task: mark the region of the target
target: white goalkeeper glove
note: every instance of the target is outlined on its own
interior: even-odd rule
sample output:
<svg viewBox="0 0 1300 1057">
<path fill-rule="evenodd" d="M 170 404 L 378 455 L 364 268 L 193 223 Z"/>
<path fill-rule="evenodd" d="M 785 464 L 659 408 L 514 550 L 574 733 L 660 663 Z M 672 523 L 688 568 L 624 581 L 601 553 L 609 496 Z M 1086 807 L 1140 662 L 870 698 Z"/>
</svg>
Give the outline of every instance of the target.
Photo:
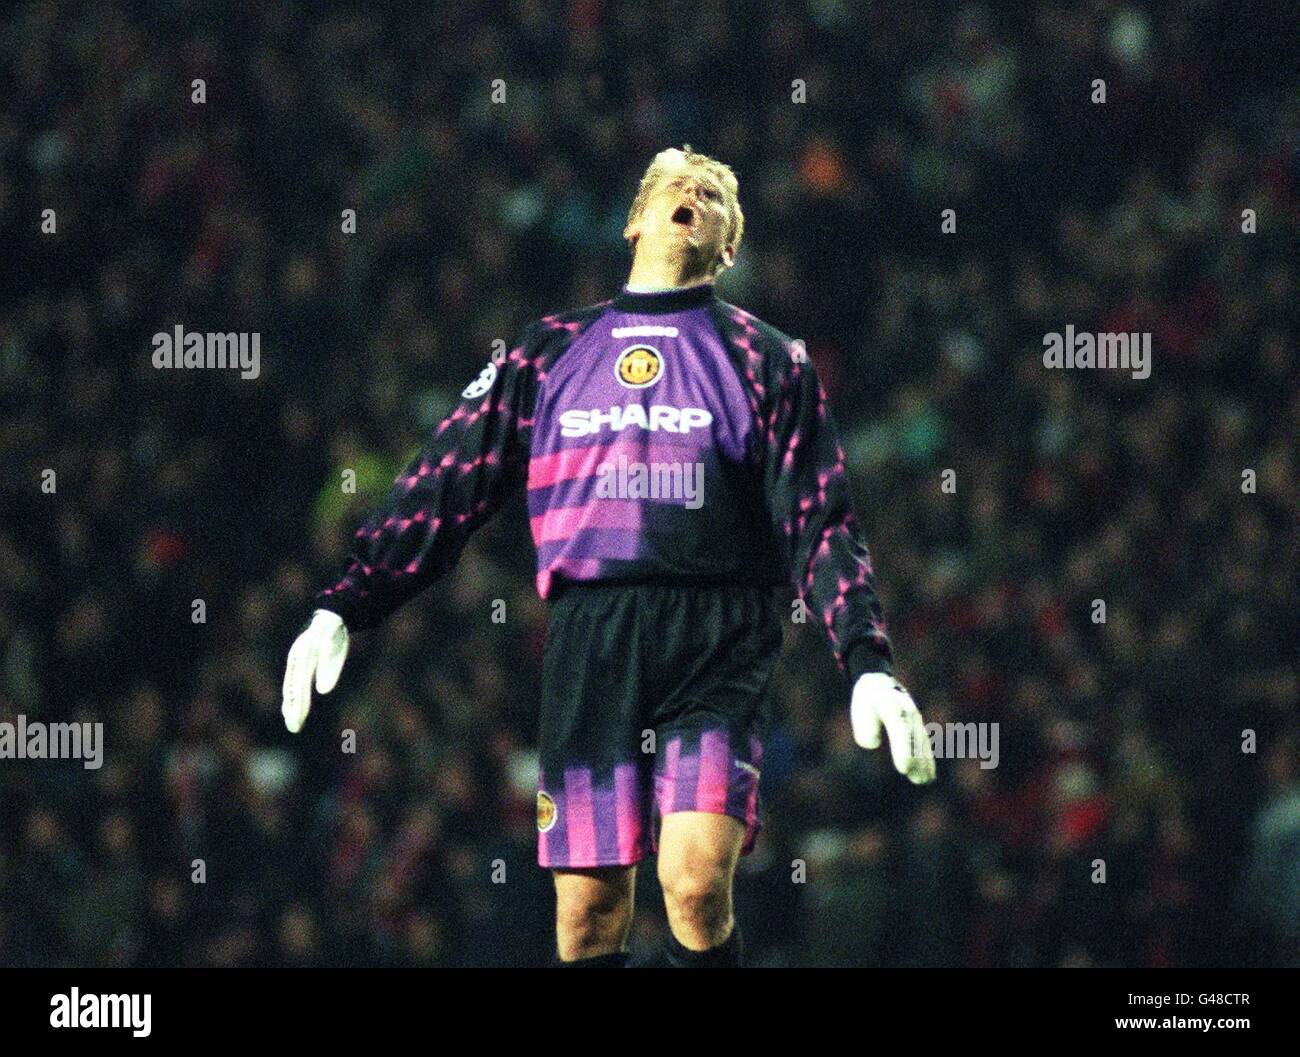
<svg viewBox="0 0 1300 1057">
<path fill-rule="evenodd" d="M 859 677 L 853 688 L 850 715 L 854 737 L 858 745 L 866 749 L 880 748 L 882 724 L 888 736 L 894 767 L 914 784 L 927 784 L 936 778 L 936 766 L 929 739 L 919 711 L 909 693 L 892 676 L 881 673 L 868 673 Z"/>
<path fill-rule="evenodd" d="M 282 713 L 287 729 L 294 734 L 302 729 L 311 707 L 311 690 L 314 677 L 316 691 L 321 694 L 329 693 L 336 685 L 348 651 L 349 639 L 347 628 L 341 618 L 333 612 L 319 609 L 314 612 L 310 625 L 297 637 L 289 653 L 283 685 Z"/>
</svg>

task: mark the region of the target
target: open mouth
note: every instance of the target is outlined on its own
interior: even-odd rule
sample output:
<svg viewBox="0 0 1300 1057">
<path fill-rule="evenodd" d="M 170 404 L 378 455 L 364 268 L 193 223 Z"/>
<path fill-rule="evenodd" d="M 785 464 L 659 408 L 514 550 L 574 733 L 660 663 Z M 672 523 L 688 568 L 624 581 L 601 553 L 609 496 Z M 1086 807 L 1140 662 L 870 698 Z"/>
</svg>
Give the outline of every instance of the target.
<svg viewBox="0 0 1300 1057">
<path fill-rule="evenodd" d="M 672 222 L 679 224 L 690 226 L 694 224 L 695 216 L 694 211 L 688 206 L 682 205 L 675 210 L 671 217 Z"/>
</svg>

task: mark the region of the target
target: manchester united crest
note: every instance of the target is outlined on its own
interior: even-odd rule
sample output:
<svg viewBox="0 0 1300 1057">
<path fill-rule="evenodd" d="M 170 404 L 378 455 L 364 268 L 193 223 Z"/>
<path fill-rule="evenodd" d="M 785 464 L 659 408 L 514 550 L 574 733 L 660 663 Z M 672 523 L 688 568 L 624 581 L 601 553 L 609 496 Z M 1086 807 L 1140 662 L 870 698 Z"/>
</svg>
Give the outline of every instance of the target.
<svg viewBox="0 0 1300 1057">
<path fill-rule="evenodd" d="M 537 795 L 537 827 L 540 832 L 546 832 L 553 828 L 557 819 L 557 810 L 555 801 L 548 793 L 539 791 Z"/>
<path fill-rule="evenodd" d="M 663 359 L 658 350 L 646 345 L 634 345 L 624 350 L 619 356 L 615 365 L 615 373 L 619 383 L 628 388 L 642 389 L 655 384 L 663 375 Z"/>
</svg>

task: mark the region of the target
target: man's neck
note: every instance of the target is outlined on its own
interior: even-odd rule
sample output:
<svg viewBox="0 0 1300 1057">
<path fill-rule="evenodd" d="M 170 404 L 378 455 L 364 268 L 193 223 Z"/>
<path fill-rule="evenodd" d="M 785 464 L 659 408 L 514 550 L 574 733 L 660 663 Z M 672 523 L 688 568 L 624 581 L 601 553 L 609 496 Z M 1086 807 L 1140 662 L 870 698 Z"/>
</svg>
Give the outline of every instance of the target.
<svg viewBox="0 0 1300 1057">
<path fill-rule="evenodd" d="M 713 275 L 695 272 L 685 272 L 680 261 L 647 261 L 635 257 L 626 286 L 630 292 L 658 292 L 695 286 L 712 281 Z"/>
</svg>

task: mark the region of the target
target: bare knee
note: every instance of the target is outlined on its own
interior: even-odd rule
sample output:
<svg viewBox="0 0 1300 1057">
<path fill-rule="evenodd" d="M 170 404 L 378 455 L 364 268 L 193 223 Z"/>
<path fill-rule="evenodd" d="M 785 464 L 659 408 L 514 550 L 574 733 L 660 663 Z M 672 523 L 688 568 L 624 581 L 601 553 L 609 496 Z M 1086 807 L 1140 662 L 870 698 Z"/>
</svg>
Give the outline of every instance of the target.
<svg viewBox="0 0 1300 1057">
<path fill-rule="evenodd" d="M 560 958 L 566 961 L 620 951 L 626 944 L 632 921 L 634 873 L 629 867 L 607 870 L 575 871 L 556 871 L 557 912 L 556 917 L 557 942 Z"/>
<path fill-rule="evenodd" d="M 690 949 L 705 950 L 725 942 L 733 927 L 732 880 L 742 845 L 744 827 L 738 820 L 722 815 L 694 812 L 671 813 L 664 818 L 660 841 L 658 874 L 672 931 L 679 942 Z"/>
<path fill-rule="evenodd" d="M 690 946 L 704 948 L 723 942 L 732 927 L 731 873 L 725 864 L 697 859 L 661 865 L 660 882 L 664 894 L 666 910 L 675 933 Z"/>
</svg>

